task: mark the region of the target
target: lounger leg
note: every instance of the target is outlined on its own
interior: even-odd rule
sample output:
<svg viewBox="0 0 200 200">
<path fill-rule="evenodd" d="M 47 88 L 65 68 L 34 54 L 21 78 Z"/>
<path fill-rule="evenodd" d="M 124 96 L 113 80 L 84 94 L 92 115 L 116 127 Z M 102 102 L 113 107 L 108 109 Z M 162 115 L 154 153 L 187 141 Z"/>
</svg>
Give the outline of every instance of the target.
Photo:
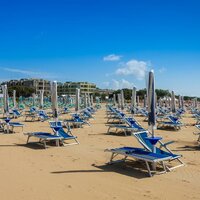
<svg viewBox="0 0 200 200">
<path fill-rule="evenodd" d="M 179 158 L 173 160 L 177 160 L 180 164 L 173 167 L 170 167 L 166 166 L 166 168 L 169 172 L 172 171 L 172 170 L 185 165 Z M 172 159 L 170 162 L 173 161 Z"/>
<path fill-rule="evenodd" d="M 27 145 L 29 141 L 29 138 L 32 136 L 29 135 L 27 139 Z"/>
<path fill-rule="evenodd" d="M 200 133 L 197 141 L 200 142 Z"/>
<path fill-rule="evenodd" d="M 129 156 L 125 156 L 123 160 L 125 162 L 127 157 Z"/>
<path fill-rule="evenodd" d="M 125 129 L 124 132 L 125 136 L 127 136 L 127 133 Z"/>
<path fill-rule="evenodd" d="M 44 147 L 46 150 L 46 142 L 47 141 L 43 140 Z"/>
<path fill-rule="evenodd" d="M 61 146 L 59 144 L 59 140 L 56 140 L 56 146 L 60 147 L 58 146 Z"/>
<path fill-rule="evenodd" d="M 149 164 L 147 161 L 145 161 L 148 171 L 150 177 L 152 177 L 152 175 Z"/>
<path fill-rule="evenodd" d="M 9 134 L 10 133 L 9 126 L 7 123 L 7 133 Z"/>
<path fill-rule="evenodd" d="M 107 131 L 107 134 L 109 134 L 110 130 L 111 127 L 109 127 Z"/>
<path fill-rule="evenodd" d="M 85 123 L 88 124 L 90 126 L 92 125 L 88 122 Z"/>
<path fill-rule="evenodd" d="M 75 138 L 75 141 L 78 143 L 76 144 L 80 144 L 78 140 Z"/>
<path fill-rule="evenodd" d="M 112 153 L 110 160 L 109 164 L 110 162 L 110 165 L 113 161 L 114 155 L 116 153 Z"/>
</svg>

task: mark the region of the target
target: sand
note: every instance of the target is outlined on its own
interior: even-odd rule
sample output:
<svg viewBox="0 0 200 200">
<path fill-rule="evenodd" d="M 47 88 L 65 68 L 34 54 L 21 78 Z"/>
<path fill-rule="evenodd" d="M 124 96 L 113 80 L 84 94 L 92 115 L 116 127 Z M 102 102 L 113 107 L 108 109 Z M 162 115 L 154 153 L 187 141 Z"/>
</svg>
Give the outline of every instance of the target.
<svg viewBox="0 0 200 200">
<path fill-rule="evenodd" d="M 126 200 L 151 199 L 188 199 L 200 199 L 200 149 L 196 141 L 197 137 L 192 133 L 196 130 L 194 126 L 183 127 L 180 131 L 171 131 L 157 130 L 156 134 L 162 136 L 164 141 L 176 141 L 170 147 L 175 153 L 183 155 L 183 160 L 186 165 L 166 174 L 156 175 L 150 178 L 145 168 L 136 162 L 122 163 L 111 165 L 104 164 L 109 161 L 110 153 L 104 152 L 104 149 L 125 146 L 140 146 L 133 136 L 126 136 L 106 135 L 107 128 L 105 125 L 106 120 L 105 115 L 105 109 L 101 109 L 96 113 L 95 120 L 91 120 L 91 127 L 86 127 L 72 130 L 74 135 L 78 137 L 80 145 L 64 147 L 52 147 L 45 149 L 39 145 L 35 144 L 26 145 L 26 141 L 27 137 L 22 133 L 21 129 L 16 129 L 17 132 L 13 134 L 0 134 L 0 200 L 20 200 L 24 199 L 35 200 L 50 200 L 83 199 L 92 200 L 97 199 L 101 200 L 122 199 Z M 21 121 L 26 125 L 23 132 L 38 131 L 45 131 L 52 132 L 47 122 L 23 122 L 24 118 L 22 117 L 13 121 Z M 191 123 L 195 122 L 188 113 L 183 119 L 184 122 Z M 147 123 L 143 121 L 144 117 L 137 117 L 138 121 L 147 128 Z"/>
</svg>

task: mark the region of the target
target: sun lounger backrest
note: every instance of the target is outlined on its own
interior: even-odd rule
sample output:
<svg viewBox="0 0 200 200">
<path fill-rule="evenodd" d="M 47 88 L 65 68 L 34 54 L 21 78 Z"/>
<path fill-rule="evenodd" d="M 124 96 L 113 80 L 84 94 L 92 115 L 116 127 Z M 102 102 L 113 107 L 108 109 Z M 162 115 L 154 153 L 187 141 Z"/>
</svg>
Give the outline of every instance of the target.
<svg viewBox="0 0 200 200">
<path fill-rule="evenodd" d="M 17 109 L 13 109 L 13 113 L 18 116 L 20 115 L 20 113 Z"/>
<path fill-rule="evenodd" d="M 148 137 L 148 132 L 146 131 L 141 132 L 133 133 L 133 134 L 137 139 L 142 146 L 149 151 L 152 151 L 152 147 L 153 149 L 151 142 L 150 144 L 149 140 L 144 139 L 147 137 Z"/>
<path fill-rule="evenodd" d="M 133 118 L 125 118 L 125 121 L 130 127 L 139 129 L 144 130 Z"/>
<path fill-rule="evenodd" d="M 63 128 L 60 128 L 58 132 L 59 136 L 64 137 L 62 138 L 66 138 L 73 137 L 71 136 L 66 132 L 65 132 Z"/>
<path fill-rule="evenodd" d="M 151 145 L 150 141 L 145 138 L 148 137 L 148 131 L 143 131 L 145 132 L 133 133 L 133 134 L 138 140 L 139 142 L 143 147 L 149 151 L 152 151 L 154 148 L 152 144 Z M 155 148 L 156 152 L 155 153 L 168 155 L 170 156 L 174 156 L 176 157 L 177 155 L 172 153 L 168 148 L 166 148 L 164 149 L 168 151 L 161 150 L 163 149 L 156 147 Z"/>
<path fill-rule="evenodd" d="M 80 116 L 78 114 L 74 114 L 76 115 L 73 115 L 75 121 L 79 122 L 83 120 L 80 119 Z"/>
<path fill-rule="evenodd" d="M 32 107 L 30 108 L 30 112 L 35 112 L 36 110 L 36 108 Z"/>
<path fill-rule="evenodd" d="M 50 127 L 56 127 L 57 126 L 62 127 L 62 122 L 60 121 L 55 122 L 57 121 L 50 121 L 49 124 L 50 122 Z"/>
<path fill-rule="evenodd" d="M 126 123 L 130 126 L 132 127 L 136 122 L 133 118 L 125 118 Z"/>
<path fill-rule="evenodd" d="M 195 125 L 200 131 L 200 123 L 199 125 Z"/>
<path fill-rule="evenodd" d="M 174 124 L 178 123 L 178 118 L 174 117 L 170 115 L 169 117 L 168 115 L 169 120 L 174 123 L 176 123 Z"/>
</svg>

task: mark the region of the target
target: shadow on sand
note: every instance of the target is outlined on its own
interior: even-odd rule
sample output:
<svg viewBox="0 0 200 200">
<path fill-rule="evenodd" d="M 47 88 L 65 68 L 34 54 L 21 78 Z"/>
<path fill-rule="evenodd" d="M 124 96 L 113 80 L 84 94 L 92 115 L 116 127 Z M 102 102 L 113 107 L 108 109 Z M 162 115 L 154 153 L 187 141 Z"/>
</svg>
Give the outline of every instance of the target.
<svg viewBox="0 0 200 200">
<path fill-rule="evenodd" d="M 178 150 L 172 150 L 175 151 L 200 151 L 200 146 L 197 145 L 193 146 L 185 145 L 187 146 L 179 147 L 178 146 Z"/>
<path fill-rule="evenodd" d="M 43 145 L 44 144 L 41 144 L 37 142 L 31 142 L 33 143 L 23 144 L 18 144 L 16 143 L 8 145 L 0 145 L 0 149 L 2 147 L 23 147 L 32 149 L 37 150 L 45 149 Z M 48 144 L 47 148 L 51 146 L 53 147 L 53 144 Z"/>
<path fill-rule="evenodd" d="M 145 166 L 144 167 L 143 163 L 134 161 L 130 161 L 130 162 L 123 163 L 125 162 L 112 164 L 100 165 L 100 166 L 93 164 L 92 166 L 96 168 L 97 169 L 89 170 L 74 170 L 58 171 L 50 172 L 53 174 L 62 174 L 81 173 L 105 173 L 109 172 L 113 173 L 113 172 L 127 176 L 133 177 L 138 179 L 149 178 L 148 173 Z"/>
</svg>

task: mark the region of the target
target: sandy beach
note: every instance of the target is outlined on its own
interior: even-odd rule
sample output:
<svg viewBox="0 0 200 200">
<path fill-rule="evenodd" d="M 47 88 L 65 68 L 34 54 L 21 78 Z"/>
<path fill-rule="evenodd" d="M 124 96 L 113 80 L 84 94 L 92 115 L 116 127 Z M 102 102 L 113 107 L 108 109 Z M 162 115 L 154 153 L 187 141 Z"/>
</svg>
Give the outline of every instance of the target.
<svg viewBox="0 0 200 200">
<path fill-rule="evenodd" d="M 176 153 L 184 155 L 182 159 L 186 165 L 166 174 L 156 175 L 150 178 L 147 173 L 146 168 L 140 163 L 134 162 L 120 163 L 112 165 L 105 165 L 109 160 L 111 154 L 103 151 L 107 148 L 112 148 L 124 146 L 140 146 L 133 136 L 106 135 L 107 129 L 105 125 L 107 121 L 104 107 L 96 113 L 95 120 L 91 120 L 91 127 L 78 128 L 72 130 L 73 134 L 77 136 L 80 144 L 66 147 L 50 147 L 46 149 L 37 144 L 26 144 L 27 137 L 22 133 L 21 129 L 16 129 L 16 133 L 12 134 L 0 134 L 0 155 L 1 159 L 0 170 L 0 188 L 1 200 L 10 200 L 35 199 L 39 200 L 70 199 L 97 199 L 101 200 L 120 199 L 132 200 L 137 199 L 199 199 L 200 195 L 199 189 L 200 181 L 200 171 L 199 167 L 200 163 L 200 149 L 196 141 L 197 137 L 192 133 L 197 130 L 192 126 L 182 127 L 181 131 L 172 131 L 156 130 L 156 135 L 162 136 L 164 141 L 176 141 L 171 146 L 171 150 Z M 24 117 L 12 121 L 22 121 L 25 125 L 24 132 L 37 131 L 44 131 L 51 132 L 48 122 L 24 122 Z M 187 123 L 195 123 L 195 120 L 188 113 L 183 117 L 183 121 Z M 143 122 L 144 117 L 135 117 L 144 127 L 147 127 L 147 122 Z M 70 115 L 63 115 L 63 119 Z"/>
</svg>

